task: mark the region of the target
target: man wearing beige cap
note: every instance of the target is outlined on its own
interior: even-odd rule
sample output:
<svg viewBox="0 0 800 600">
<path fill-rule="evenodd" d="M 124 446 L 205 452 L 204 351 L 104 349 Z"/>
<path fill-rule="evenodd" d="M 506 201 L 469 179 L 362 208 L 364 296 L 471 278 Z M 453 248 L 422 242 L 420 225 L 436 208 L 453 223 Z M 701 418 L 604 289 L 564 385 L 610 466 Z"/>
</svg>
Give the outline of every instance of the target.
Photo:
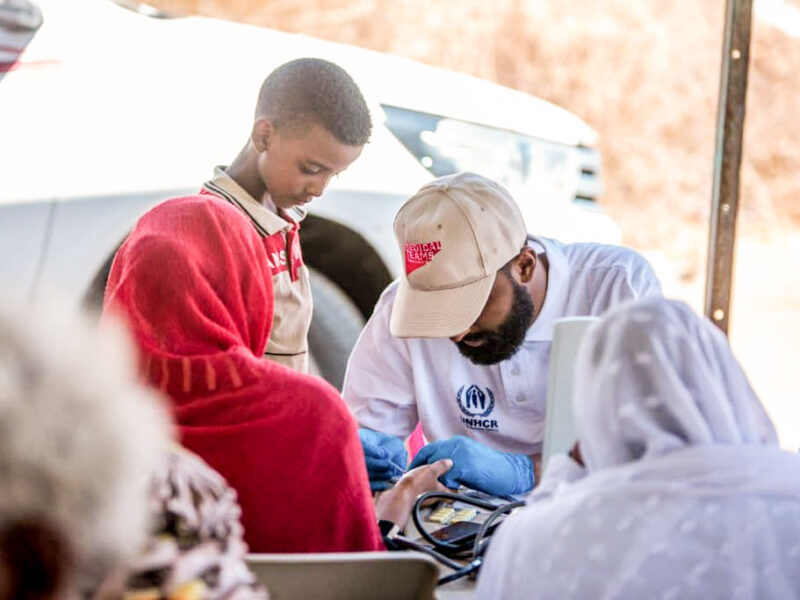
<svg viewBox="0 0 800 600">
<path fill-rule="evenodd" d="M 398 212 L 393 228 L 405 263 L 405 273 L 384 292 L 352 353 L 345 378 L 343 395 L 363 429 L 360 433 L 373 489 L 381 489 L 406 463 L 402 441 L 419 423 L 429 444 L 418 453 L 410 467 L 448 457 L 455 463 L 442 482 L 452 488 L 461 484 L 498 495 L 526 493 L 534 484 L 534 462 L 541 451 L 549 360 L 554 321 L 564 316 L 597 315 L 627 299 L 661 295 L 660 284 L 646 260 L 632 249 L 590 243 L 566 244 L 529 234 L 516 203 L 504 187 L 476 174 L 463 173 L 440 178 L 422 187 Z"/>
</svg>

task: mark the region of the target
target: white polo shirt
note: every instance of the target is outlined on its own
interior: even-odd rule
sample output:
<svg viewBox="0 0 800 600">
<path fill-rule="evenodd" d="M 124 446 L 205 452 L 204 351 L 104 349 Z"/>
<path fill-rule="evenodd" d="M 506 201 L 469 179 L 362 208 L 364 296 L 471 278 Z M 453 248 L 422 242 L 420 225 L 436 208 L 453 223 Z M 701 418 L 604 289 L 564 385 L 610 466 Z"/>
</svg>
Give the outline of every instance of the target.
<svg viewBox="0 0 800 600">
<path fill-rule="evenodd" d="M 267 254 L 267 259 L 273 278 L 273 291 L 274 297 L 272 326 L 264 357 L 304 373 L 309 370 L 307 337 L 312 317 L 313 307 L 308 270 L 303 261 L 298 232 L 300 221 L 306 216 L 303 208 L 295 207 L 286 212 L 274 213 L 261 204 L 224 171 L 224 167 L 216 167 L 214 178 L 203 185 L 201 194 L 212 194 L 234 205 L 248 217 L 261 237 Z"/>
<path fill-rule="evenodd" d="M 343 396 L 361 426 L 402 437 L 409 435 L 420 421 L 427 441 L 465 435 L 500 451 L 530 454 L 540 452 L 543 438 L 550 348 L 555 320 L 567 316 L 600 315 L 612 306 L 629 299 L 661 295 L 660 284 L 651 267 L 641 255 L 628 248 L 589 243 L 565 244 L 547 238 L 529 237 L 528 244 L 538 253 L 545 252 L 549 265 L 546 295 L 539 315 L 528 330 L 520 350 L 511 358 L 491 366 L 475 365 L 460 354 L 456 345 L 447 338 L 394 338 L 389 332 L 389 319 L 397 288 L 397 281 L 385 290 L 350 356 L 344 383 Z"/>
</svg>

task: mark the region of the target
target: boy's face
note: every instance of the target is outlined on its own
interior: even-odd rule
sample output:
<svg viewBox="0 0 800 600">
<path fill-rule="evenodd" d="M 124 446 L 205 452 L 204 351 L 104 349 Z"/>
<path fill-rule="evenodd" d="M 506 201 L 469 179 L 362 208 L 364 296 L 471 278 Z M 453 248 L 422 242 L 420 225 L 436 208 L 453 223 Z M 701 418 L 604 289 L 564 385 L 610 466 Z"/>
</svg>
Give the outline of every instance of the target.
<svg viewBox="0 0 800 600">
<path fill-rule="evenodd" d="M 255 145 L 258 152 L 258 173 L 277 209 L 285 209 L 306 204 L 323 193 L 329 182 L 331 177 L 345 170 L 361 153 L 363 146 L 351 146 L 340 142 L 321 125 L 315 124 L 299 127 L 275 128 L 267 121 L 262 121 L 260 126 L 264 127 L 265 143 Z"/>
</svg>

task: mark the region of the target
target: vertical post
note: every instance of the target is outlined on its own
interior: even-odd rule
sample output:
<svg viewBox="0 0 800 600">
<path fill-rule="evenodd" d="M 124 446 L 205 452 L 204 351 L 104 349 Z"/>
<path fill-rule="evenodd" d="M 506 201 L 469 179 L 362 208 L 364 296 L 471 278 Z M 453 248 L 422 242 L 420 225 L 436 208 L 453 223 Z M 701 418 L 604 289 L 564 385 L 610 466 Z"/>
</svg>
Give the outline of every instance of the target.
<svg viewBox="0 0 800 600">
<path fill-rule="evenodd" d="M 705 313 L 724 333 L 728 332 L 736 221 L 738 208 L 741 158 L 751 31 L 752 0 L 727 0 L 719 98 L 713 184 L 713 192 L 710 225 L 705 303 Z"/>
</svg>

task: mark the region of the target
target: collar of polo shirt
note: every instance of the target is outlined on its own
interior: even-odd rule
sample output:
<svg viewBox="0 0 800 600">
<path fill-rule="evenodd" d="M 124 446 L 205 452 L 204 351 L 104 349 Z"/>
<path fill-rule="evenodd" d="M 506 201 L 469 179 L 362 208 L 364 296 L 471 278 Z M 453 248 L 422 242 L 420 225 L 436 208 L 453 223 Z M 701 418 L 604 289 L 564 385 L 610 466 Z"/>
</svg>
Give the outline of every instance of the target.
<svg viewBox="0 0 800 600">
<path fill-rule="evenodd" d="M 543 248 L 548 262 L 548 268 L 547 287 L 544 302 L 535 320 L 526 333 L 524 341 L 552 341 L 555 321 L 563 315 L 564 306 L 568 296 L 569 274 L 570 267 L 564 255 L 559 248 L 551 244 L 544 238 L 529 236 L 528 240 Z"/>
<path fill-rule="evenodd" d="M 219 166 L 214 169 L 214 177 L 203 186 L 210 191 L 221 196 L 239 208 L 248 215 L 262 235 L 269 236 L 282 231 L 288 231 L 296 227 L 297 223 L 303 220 L 308 213 L 301 208 L 295 207 L 286 212 L 286 218 L 271 211 L 255 199 L 241 186 L 225 172 L 225 167 Z"/>
</svg>

